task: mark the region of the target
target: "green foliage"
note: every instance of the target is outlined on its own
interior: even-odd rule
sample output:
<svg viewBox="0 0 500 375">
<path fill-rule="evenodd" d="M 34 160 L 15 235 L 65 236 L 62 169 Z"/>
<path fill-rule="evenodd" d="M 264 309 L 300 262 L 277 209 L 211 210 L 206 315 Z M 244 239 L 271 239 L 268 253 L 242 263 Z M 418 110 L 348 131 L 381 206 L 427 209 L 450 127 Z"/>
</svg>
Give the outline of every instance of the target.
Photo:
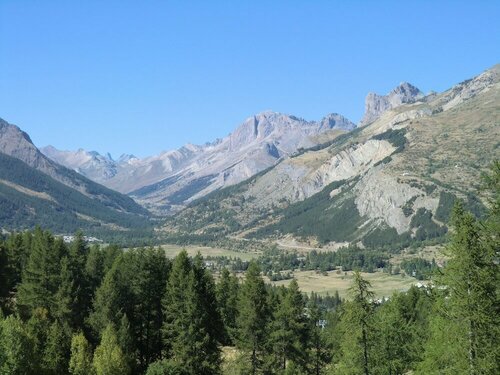
<svg viewBox="0 0 500 375">
<path fill-rule="evenodd" d="M 253 373 L 262 368 L 265 352 L 268 333 L 268 323 L 270 316 L 267 301 L 267 293 L 262 279 L 260 275 L 260 270 L 258 266 L 255 262 L 251 262 L 246 273 L 244 282 L 241 287 L 239 302 L 238 329 L 238 340 L 237 345 L 245 354 L 244 364 L 248 364 L 249 369 Z"/>
<path fill-rule="evenodd" d="M 18 159 L 0 153 L 0 178 L 40 193 L 47 193 L 53 199 L 47 199 L 32 195 L 25 194 L 5 184 L 0 184 L 0 223 L 2 227 L 20 229 L 31 228 L 40 223 L 59 233 L 71 233 L 80 228 L 85 228 L 88 232 L 97 234 L 110 231 L 101 227 L 101 222 L 110 223 L 129 229 L 135 228 L 146 231 L 150 228 L 147 218 L 148 213 L 130 198 L 92 182 L 74 172 L 65 169 L 61 169 L 70 179 L 78 181 L 87 188 L 87 192 L 95 194 L 105 201 L 94 199 L 53 179 L 47 175 L 32 168 Z M 94 218 L 94 220 L 84 220 L 77 213 Z"/>
<path fill-rule="evenodd" d="M 405 272 L 405 273 L 418 279 L 419 280 L 429 279 L 432 276 L 433 272 L 437 270 L 437 266 L 434 260 L 430 262 L 422 258 L 413 258 L 409 259 L 406 259 L 401 262 L 400 266 Z"/>
<path fill-rule="evenodd" d="M 66 374 L 68 370 L 70 355 L 71 335 L 69 327 L 63 326 L 60 322 L 56 321 L 50 325 L 43 355 L 43 366 L 46 372 L 50 374 Z"/>
<path fill-rule="evenodd" d="M 407 140 L 405 136 L 407 130 L 403 128 L 404 129 L 400 129 L 394 130 L 395 129 L 390 129 L 380 134 L 374 136 L 373 139 L 380 140 L 386 140 L 390 142 L 396 148 L 396 152 L 402 152 L 404 148 L 407 143 Z"/>
<path fill-rule="evenodd" d="M 60 280 L 59 276 L 60 258 L 67 250 L 61 240 L 54 240 L 54 237 L 48 232 L 44 232 L 38 227 L 34 232 L 31 244 L 30 255 L 22 276 L 22 281 L 18 288 L 18 307 L 23 317 L 29 317 L 31 311 L 37 308 L 43 308 L 51 312 L 55 309 L 55 295 L 59 287 Z"/>
<path fill-rule="evenodd" d="M 36 357 L 33 351 L 33 343 L 23 323 L 20 318 L 11 315 L 1 322 L 0 358 L 0 374 L 22 375 L 34 373 L 36 361 Z"/>
<path fill-rule="evenodd" d="M 308 362 L 306 346 L 308 338 L 307 323 L 307 319 L 305 313 L 305 302 L 302 295 L 299 290 L 296 280 L 292 280 L 288 289 L 283 291 L 283 295 L 278 307 L 274 312 L 274 318 L 271 326 L 269 339 L 273 348 L 274 357 L 273 360 L 275 369 L 291 370 L 290 368 L 292 363 L 305 371 Z"/>
<path fill-rule="evenodd" d="M 445 191 L 441 191 L 440 196 L 439 203 L 435 214 L 435 218 L 443 222 L 448 222 L 452 211 L 453 206 L 456 200 L 457 199 L 455 195 Z"/>
<path fill-rule="evenodd" d="M 163 301 L 165 320 L 163 328 L 165 344 L 169 350 L 174 362 L 181 364 L 190 373 L 218 374 L 220 370 L 220 351 L 218 345 L 218 340 L 221 334 L 221 322 L 216 305 L 215 286 L 212 278 L 203 266 L 201 256 L 196 257 L 192 263 L 188 258 L 186 252 L 182 251 L 175 259 L 167 285 L 165 296 Z"/>
<path fill-rule="evenodd" d="M 372 353 L 374 346 L 374 342 L 376 335 L 374 321 L 374 306 L 372 302 L 374 294 L 371 290 L 371 284 L 362 278 L 359 272 L 355 272 L 352 286 L 350 290 L 352 301 L 345 304 L 342 317 L 342 323 L 341 330 L 343 334 L 341 345 L 342 356 L 338 366 L 338 374 L 360 374 L 369 375 L 372 371 L 373 364 Z"/>
<path fill-rule="evenodd" d="M 223 268 L 220 279 L 216 287 L 216 293 L 219 312 L 223 323 L 222 343 L 226 345 L 234 344 L 237 333 L 237 325 L 236 325 L 238 309 L 238 298 L 239 286 L 237 277 L 229 272 L 227 268 Z"/>
<path fill-rule="evenodd" d="M 444 369 L 458 373 L 463 372 L 489 374 L 499 373 L 499 350 L 500 320 L 498 314 L 500 303 L 498 296 L 499 275 L 500 275 L 496 251 L 488 245 L 488 237 L 484 237 L 483 227 L 479 225 L 473 214 L 465 211 L 462 203 L 456 202 L 452 218 L 453 233 L 448 248 L 450 259 L 439 282 L 445 287 L 445 297 L 436 305 L 437 311 L 434 321 L 434 327 L 421 368 L 422 372 L 436 365 L 437 369 Z M 456 354 L 438 365 L 437 358 L 443 352 L 452 353 L 452 347 Z M 443 342 L 451 342 L 452 346 L 448 349 L 442 347 Z"/>
<path fill-rule="evenodd" d="M 92 349 L 89 343 L 82 332 L 77 333 L 79 334 L 74 334 L 71 340 L 71 346 L 70 351 L 71 353 L 69 365 L 69 372 L 73 375 L 91 375 L 95 372 L 92 363 Z"/>
<path fill-rule="evenodd" d="M 332 183 L 316 194 L 302 201 L 294 203 L 279 212 L 282 217 L 278 223 L 267 226 L 256 231 L 254 236 L 258 238 L 278 234 L 292 233 L 300 236 L 307 237 L 312 236 L 317 238 L 320 242 L 324 243 L 332 241 L 345 241 L 355 238 L 354 234 L 362 221 L 353 198 L 346 197 L 346 193 L 351 189 L 350 185 L 345 188 L 342 193 L 330 198 L 330 192 L 345 185 L 347 181 L 338 181 Z"/>
<path fill-rule="evenodd" d="M 411 228 L 415 228 L 417 229 L 415 237 L 418 241 L 422 241 L 426 239 L 432 238 L 436 238 L 444 236 L 447 232 L 447 227 L 439 225 L 432 220 L 432 213 L 424 208 L 419 208 L 416 213 L 412 218 L 410 225 Z"/>
<path fill-rule="evenodd" d="M 93 365 L 96 375 L 125 375 L 130 373 L 130 370 L 128 366 L 127 360 L 118 342 L 117 335 L 115 330 L 112 324 L 110 324 L 103 330 L 101 342 L 94 352 Z"/>
<path fill-rule="evenodd" d="M 362 242 L 364 246 L 371 248 L 387 248 L 393 251 L 402 249 L 408 246 L 411 242 L 411 238 L 410 234 L 406 232 L 399 235 L 395 228 L 390 227 L 386 226 L 382 226 L 372 230 L 363 237 Z"/>
<path fill-rule="evenodd" d="M 186 375 L 190 374 L 183 368 L 183 366 L 176 363 L 170 360 L 161 360 L 150 364 L 146 372 L 146 375 Z"/>
</svg>

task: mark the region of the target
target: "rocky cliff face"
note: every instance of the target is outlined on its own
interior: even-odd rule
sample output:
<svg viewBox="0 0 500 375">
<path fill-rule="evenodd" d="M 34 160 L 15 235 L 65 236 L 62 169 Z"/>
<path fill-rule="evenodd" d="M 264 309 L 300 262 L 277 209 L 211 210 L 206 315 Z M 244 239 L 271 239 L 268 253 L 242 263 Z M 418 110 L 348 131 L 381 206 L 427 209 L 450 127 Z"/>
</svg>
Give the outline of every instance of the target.
<svg viewBox="0 0 500 375">
<path fill-rule="evenodd" d="M 414 86 L 406 82 L 405 82 L 394 88 L 388 95 L 379 95 L 375 93 L 369 93 L 365 100 L 365 114 L 359 125 L 360 126 L 368 125 L 378 119 L 384 112 L 397 107 L 403 104 L 408 104 L 413 103 L 424 96 L 420 90 Z"/>
<path fill-rule="evenodd" d="M 188 144 L 177 150 L 164 152 L 158 155 L 142 159 L 131 157 L 121 158 L 116 161 L 98 154 L 79 150 L 75 152 L 59 151 L 51 147 L 43 148 L 44 153 L 57 162 L 75 170 L 94 180 L 120 192 L 129 193 L 142 203 L 151 208 L 163 213 L 177 210 L 185 204 L 210 192 L 242 181 L 275 164 L 282 158 L 287 157 L 301 148 L 307 148 L 320 143 L 319 135 L 327 137 L 333 132 L 344 132 L 354 129 L 356 125 L 339 114 L 331 114 L 319 121 L 309 121 L 281 113 L 266 111 L 248 118 L 228 136 L 202 146 Z"/>
<path fill-rule="evenodd" d="M 377 119 L 363 127 L 358 127 L 346 136 L 340 136 L 324 148 L 308 151 L 282 160 L 267 172 L 247 181 L 230 194 L 220 193 L 201 200 L 178 214 L 167 226 L 170 232 L 181 231 L 185 228 L 196 228 L 196 233 L 205 234 L 206 206 L 218 209 L 209 215 L 209 230 L 243 237 L 258 233 L 276 236 L 303 233 L 303 229 L 312 219 L 319 230 L 335 232 L 336 227 L 343 226 L 335 241 L 358 241 L 376 230 L 389 232 L 393 236 L 416 236 L 417 229 L 411 222 L 426 216 L 428 226 L 439 230 L 444 222 L 435 217 L 444 193 L 467 199 L 465 192 L 472 190 L 471 181 L 478 181 L 480 173 L 494 160 L 500 158 L 498 143 L 500 135 L 498 102 L 500 104 L 500 64 L 478 76 L 461 83 L 442 93 L 420 98 L 417 90 L 406 87 L 394 91 L 394 93 L 407 93 L 389 101 L 385 110 Z M 393 104 L 404 101 L 410 102 L 388 109 Z M 315 211 L 313 216 L 304 215 L 309 212 Z"/>
</svg>

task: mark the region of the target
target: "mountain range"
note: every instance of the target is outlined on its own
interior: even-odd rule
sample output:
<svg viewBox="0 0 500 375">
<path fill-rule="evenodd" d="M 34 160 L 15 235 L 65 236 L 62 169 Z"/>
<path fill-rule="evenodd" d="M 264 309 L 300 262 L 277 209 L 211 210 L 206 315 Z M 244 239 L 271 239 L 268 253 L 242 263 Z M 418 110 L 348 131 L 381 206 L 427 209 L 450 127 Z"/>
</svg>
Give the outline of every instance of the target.
<svg viewBox="0 0 500 375">
<path fill-rule="evenodd" d="M 150 226 L 150 212 L 159 217 L 171 216 L 159 231 L 170 236 L 214 239 L 223 236 L 260 239 L 295 237 L 312 243 L 355 242 L 367 246 L 430 239 L 444 235 L 451 202 L 458 197 L 465 198 L 474 210 L 481 211 L 481 202 L 471 196 L 471 181 L 478 182 L 479 173 L 493 160 L 499 158 L 499 64 L 474 78 L 463 82 L 442 93 L 425 94 L 405 81 L 386 95 L 371 93 L 365 99 L 365 114 L 358 125 L 339 114 L 331 114 L 318 121 L 309 121 L 290 115 L 268 111 L 249 117 L 226 137 L 201 145 L 187 144 L 180 148 L 144 158 L 126 154 L 115 160 L 109 155 L 86 150 L 62 151 L 50 146 L 38 149 L 18 127 L 0 119 L 0 203 L 5 213 L 0 223 L 3 228 L 31 226 L 43 217 L 57 223 L 54 229 L 67 232 L 76 228 L 133 230 Z"/>
<path fill-rule="evenodd" d="M 164 231 L 174 236 L 197 237 L 204 240 L 227 236 L 254 239 L 274 238 L 278 240 L 292 236 L 317 245 L 332 243 L 354 242 L 362 246 L 406 246 L 412 242 L 443 238 L 451 209 L 456 198 L 463 198 L 472 211 L 480 215 L 483 209 L 482 203 L 474 193 L 480 183 L 480 174 L 494 160 L 500 158 L 500 64 L 474 78 L 467 80 L 440 94 L 432 93 L 425 96 L 415 89 L 401 91 L 414 93 L 413 98 L 397 106 L 401 100 L 388 99 L 401 90 L 395 89 L 386 97 L 374 99 L 378 104 L 387 99 L 386 104 L 377 107 L 386 111 L 368 113 L 360 126 L 348 133 L 339 135 L 329 142 L 280 160 L 275 166 L 233 187 L 214 192 L 196 201 L 165 224 Z M 367 108 L 372 110 L 371 100 L 375 95 L 368 95 Z"/>
<path fill-rule="evenodd" d="M 88 177 L 110 188 L 130 195 L 150 209 L 160 214 L 176 212 L 190 202 L 212 191 L 240 182 L 273 165 L 282 158 L 289 156 L 302 147 L 310 147 L 341 132 L 349 131 L 355 128 L 355 124 L 339 114 L 331 114 L 318 121 L 307 121 L 293 116 L 267 111 L 248 118 L 228 136 L 200 146 L 188 144 L 176 150 L 163 152 L 158 155 L 141 159 L 130 156 L 123 156 L 117 161 L 94 152 L 78 151 L 59 151 L 50 146 L 40 149 L 51 159 Z"/>
<path fill-rule="evenodd" d="M 0 119 L 0 227 L 11 229 L 22 229 L 40 225 L 47 226 L 59 232 L 73 232 L 82 227 L 90 233 L 97 233 L 102 229 L 124 231 L 138 228 L 143 229 L 148 227 L 149 212 L 129 197 L 100 185 L 76 172 L 53 161 L 47 157 L 34 145 L 29 136 L 18 127 Z"/>
</svg>

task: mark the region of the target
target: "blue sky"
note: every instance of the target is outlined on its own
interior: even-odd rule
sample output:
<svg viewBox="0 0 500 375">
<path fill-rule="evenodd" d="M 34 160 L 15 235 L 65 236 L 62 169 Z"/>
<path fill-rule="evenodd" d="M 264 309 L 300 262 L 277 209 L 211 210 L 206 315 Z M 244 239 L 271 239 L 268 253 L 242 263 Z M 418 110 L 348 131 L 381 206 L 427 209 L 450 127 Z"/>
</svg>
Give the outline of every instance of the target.
<svg viewBox="0 0 500 375">
<path fill-rule="evenodd" d="M 131 153 L 141 157 L 178 147 L 187 142 L 203 143 L 226 135 L 247 117 L 268 109 L 296 115 L 310 120 L 319 119 L 329 112 L 338 112 L 357 122 L 362 117 L 366 92 L 386 93 L 402 81 L 411 82 L 425 92 L 432 90 L 441 91 L 500 62 L 500 2 L 496 1 L 221 1 L 46 1 L 0 0 L 0 117 L 26 130 L 38 147 L 50 144 L 63 149 L 83 148 L 112 154 Z"/>
</svg>

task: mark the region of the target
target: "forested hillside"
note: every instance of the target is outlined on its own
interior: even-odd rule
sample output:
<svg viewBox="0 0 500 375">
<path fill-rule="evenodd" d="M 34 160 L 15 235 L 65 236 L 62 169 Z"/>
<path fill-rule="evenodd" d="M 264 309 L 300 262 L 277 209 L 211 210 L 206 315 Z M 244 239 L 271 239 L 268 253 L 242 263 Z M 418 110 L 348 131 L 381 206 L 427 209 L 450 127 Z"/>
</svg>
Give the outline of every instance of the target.
<svg viewBox="0 0 500 375">
<path fill-rule="evenodd" d="M 265 285 L 258 264 L 252 261 L 241 279 L 226 269 L 215 275 L 210 272 L 201 255 L 190 259 L 184 251 L 170 262 L 162 250 L 151 248 L 124 251 L 114 246 L 87 246 L 80 232 L 69 246 L 49 232 L 37 228 L 34 232 L 14 234 L 2 240 L 0 246 L 0 373 L 5 374 L 310 374 L 434 374 L 496 374 L 500 371 L 499 270 L 498 256 L 500 224 L 500 163 L 496 162 L 485 182 L 489 209 L 481 223 L 459 202 L 454 206 L 447 249 L 449 260 L 432 278 L 431 285 L 395 294 L 387 300 L 375 300 L 369 283 L 356 272 L 348 301 L 301 294 L 295 281 L 287 288 Z"/>
<path fill-rule="evenodd" d="M 129 204 L 129 212 L 117 206 L 113 207 L 110 203 L 106 204 L 90 197 L 55 180 L 49 176 L 32 168 L 18 159 L 0 153 L 0 225 L 5 229 L 15 229 L 19 230 L 32 228 L 41 223 L 57 233 L 67 234 L 75 232 L 79 228 L 85 229 L 88 234 L 96 235 L 102 238 L 126 238 L 133 243 L 133 236 L 140 238 L 150 236 L 150 225 L 146 210 L 139 209 L 135 204 Z M 104 194 L 97 189 L 107 189 L 91 182 L 89 184 L 96 185 L 95 194 Z M 122 204 L 125 208 L 129 198 L 122 196 L 123 200 Z M 119 202 L 120 194 L 112 192 L 118 196 L 115 202 Z"/>
</svg>

